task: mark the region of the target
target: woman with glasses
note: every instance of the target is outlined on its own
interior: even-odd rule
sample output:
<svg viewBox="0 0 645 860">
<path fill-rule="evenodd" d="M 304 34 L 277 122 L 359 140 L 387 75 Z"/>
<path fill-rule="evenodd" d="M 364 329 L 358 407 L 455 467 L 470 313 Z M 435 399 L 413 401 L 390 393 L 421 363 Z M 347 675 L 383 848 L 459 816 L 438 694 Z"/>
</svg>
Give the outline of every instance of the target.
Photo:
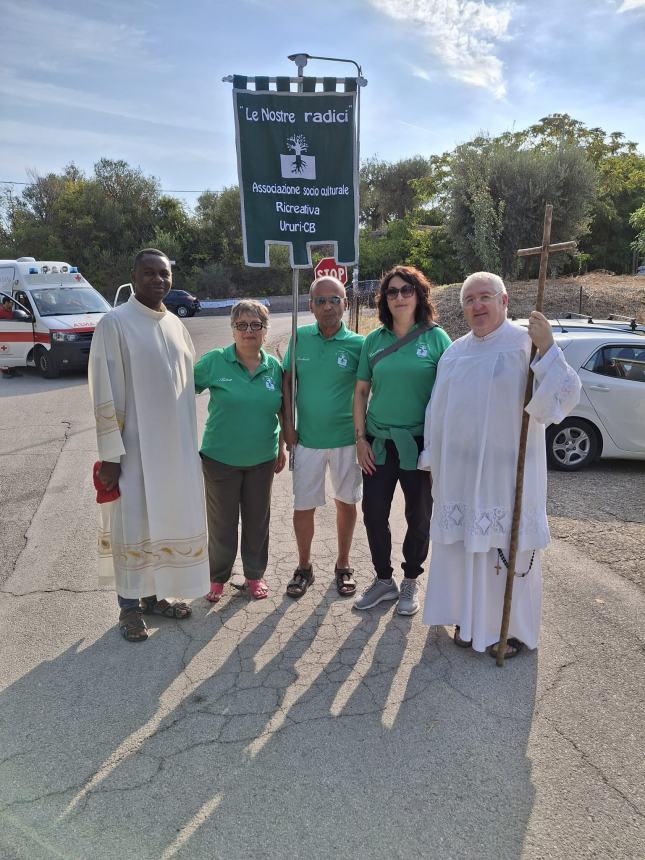
<svg viewBox="0 0 645 860">
<path fill-rule="evenodd" d="M 403 615 L 414 615 L 419 609 L 417 577 L 422 573 L 429 548 L 429 531 L 432 506 L 431 485 L 427 474 L 417 469 L 417 460 L 423 444 L 425 410 L 435 381 L 437 362 L 451 342 L 447 334 L 434 322 L 436 311 L 431 301 L 431 285 L 422 273 L 413 267 L 396 266 L 382 278 L 377 299 L 378 316 L 383 325 L 367 336 L 361 352 L 354 398 L 354 418 L 358 461 L 363 471 L 363 516 L 376 575 L 371 585 L 354 603 L 355 609 L 369 609 L 383 601 L 398 601 L 397 612 Z M 403 578 L 400 588 L 393 576 L 389 519 L 392 499 L 398 482 L 404 494 L 407 529 L 403 544 Z"/>
<path fill-rule="evenodd" d="M 227 347 L 214 349 L 204 355 L 195 365 L 195 388 L 198 393 L 208 388 L 210 393 L 208 415 L 200 451 L 204 476 L 209 536 L 209 556 L 211 587 L 206 599 L 214 604 L 221 599 L 225 583 L 230 579 L 238 548 L 238 521 L 241 520 L 241 556 L 246 588 L 254 599 L 267 598 L 268 590 L 263 578 L 267 566 L 271 492 L 274 475 L 284 468 L 286 456 L 279 421 L 282 408 L 282 371 L 279 361 L 263 349 L 269 322 L 268 310 L 259 301 L 242 300 L 231 309 L 231 323 L 234 343 Z"/>
</svg>

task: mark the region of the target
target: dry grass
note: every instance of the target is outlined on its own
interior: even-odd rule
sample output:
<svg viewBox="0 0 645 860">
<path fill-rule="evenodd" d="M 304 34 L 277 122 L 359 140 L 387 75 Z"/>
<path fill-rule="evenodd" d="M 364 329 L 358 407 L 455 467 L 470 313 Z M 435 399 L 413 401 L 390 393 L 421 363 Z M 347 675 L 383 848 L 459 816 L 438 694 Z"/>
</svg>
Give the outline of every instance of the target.
<svg viewBox="0 0 645 860">
<path fill-rule="evenodd" d="M 595 318 L 605 318 L 611 313 L 634 317 L 641 323 L 645 323 L 645 278 L 636 276 L 618 276 L 600 270 L 580 276 L 547 280 L 544 308 L 546 316 L 552 318 L 570 311 L 586 313 Z M 467 330 L 459 303 L 459 291 L 461 284 L 451 284 L 433 288 L 433 300 L 438 308 L 439 322 L 453 339 L 465 334 Z M 509 297 L 509 315 L 521 318 L 527 317 L 534 307 L 538 280 L 507 282 Z M 378 325 L 377 313 L 372 309 L 361 308 L 359 329 L 362 334 L 366 334 Z"/>
</svg>

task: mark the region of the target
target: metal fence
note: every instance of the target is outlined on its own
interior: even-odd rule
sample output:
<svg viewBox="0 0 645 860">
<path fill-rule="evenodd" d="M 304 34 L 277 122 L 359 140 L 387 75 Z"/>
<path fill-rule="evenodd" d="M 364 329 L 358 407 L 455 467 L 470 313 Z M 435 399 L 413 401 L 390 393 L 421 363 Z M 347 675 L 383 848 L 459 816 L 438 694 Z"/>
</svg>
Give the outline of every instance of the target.
<svg viewBox="0 0 645 860">
<path fill-rule="evenodd" d="M 364 334 L 375 328 L 378 324 L 376 309 L 376 296 L 380 280 L 359 281 L 356 290 L 353 284 L 348 285 L 347 292 L 349 310 L 348 327 L 354 331 Z"/>
</svg>

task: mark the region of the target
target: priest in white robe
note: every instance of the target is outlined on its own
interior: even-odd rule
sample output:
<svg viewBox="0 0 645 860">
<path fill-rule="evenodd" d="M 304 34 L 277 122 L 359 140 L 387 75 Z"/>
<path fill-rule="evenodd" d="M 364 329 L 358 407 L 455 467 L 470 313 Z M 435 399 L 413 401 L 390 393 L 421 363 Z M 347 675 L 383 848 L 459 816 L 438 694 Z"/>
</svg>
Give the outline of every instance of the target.
<svg viewBox="0 0 645 860">
<path fill-rule="evenodd" d="M 133 274 L 134 294 L 128 302 L 110 311 L 99 321 L 92 342 L 88 375 L 95 416 L 99 456 L 102 463 L 97 479 L 108 492 L 118 485 L 120 498 L 100 505 L 99 572 L 100 582 L 115 582 L 121 614 L 118 625 L 127 641 L 143 641 L 148 634 L 142 615 L 152 613 L 174 618 L 187 618 L 191 608 L 185 603 L 172 603 L 170 597 L 201 597 L 210 587 L 202 472 L 198 452 L 195 399 L 193 378 L 194 348 L 185 326 L 162 305 L 173 281 L 169 259 L 157 249 L 146 249 L 137 255 Z"/>
<path fill-rule="evenodd" d="M 466 278 L 459 297 L 471 332 L 454 342 L 440 358 L 435 386 L 426 411 L 424 445 L 418 467 L 431 472 L 434 504 L 431 526 L 432 551 L 423 620 L 428 625 L 455 625 L 455 644 L 494 654 L 501 626 L 523 404 L 532 340 L 538 350 L 533 366 L 535 380 L 534 393 L 526 411 L 530 414 L 516 571 L 506 657 L 515 656 L 524 645 L 534 649 L 538 645 L 542 591 L 540 553 L 550 542 L 546 511 L 546 469 L 545 426 L 562 421 L 578 402 L 581 382 L 554 341 L 549 321 L 535 310 L 530 316 L 528 332 L 505 319 L 509 296 L 499 276 L 480 271 Z"/>
</svg>

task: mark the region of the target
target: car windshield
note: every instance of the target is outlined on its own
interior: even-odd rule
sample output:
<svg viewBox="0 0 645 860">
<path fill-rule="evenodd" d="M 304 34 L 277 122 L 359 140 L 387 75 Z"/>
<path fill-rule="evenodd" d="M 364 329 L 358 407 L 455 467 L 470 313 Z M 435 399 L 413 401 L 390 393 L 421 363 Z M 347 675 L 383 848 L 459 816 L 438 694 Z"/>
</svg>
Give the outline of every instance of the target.
<svg viewBox="0 0 645 860">
<path fill-rule="evenodd" d="M 68 288 L 46 288 L 30 291 L 41 316 L 62 316 L 67 315 L 104 313 L 110 310 L 110 306 L 104 298 L 92 288 L 78 287 Z"/>
</svg>

